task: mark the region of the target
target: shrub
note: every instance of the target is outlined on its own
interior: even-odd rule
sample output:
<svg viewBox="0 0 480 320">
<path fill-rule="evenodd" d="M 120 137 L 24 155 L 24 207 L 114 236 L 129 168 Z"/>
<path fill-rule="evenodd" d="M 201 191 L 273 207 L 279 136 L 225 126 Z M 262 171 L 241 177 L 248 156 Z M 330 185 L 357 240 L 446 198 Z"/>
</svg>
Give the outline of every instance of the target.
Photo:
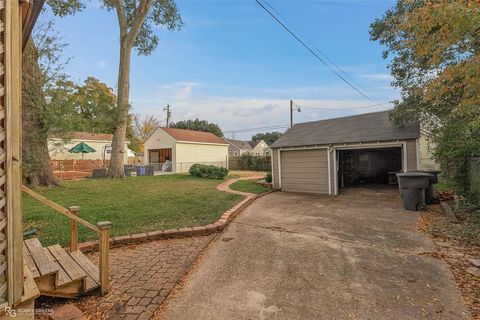
<svg viewBox="0 0 480 320">
<path fill-rule="evenodd" d="M 204 178 L 213 179 L 224 179 L 225 177 L 228 173 L 228 169 L 211 165 L 194 164 L 190 167 L 189 172 L 190 175 Z"/>
<path fill-rule="evenodd" d="M 272 181 L 272 174 L 271 172 L 267 172 L 265 180 L 267 183 L 271 183 Z"/>
</svg>

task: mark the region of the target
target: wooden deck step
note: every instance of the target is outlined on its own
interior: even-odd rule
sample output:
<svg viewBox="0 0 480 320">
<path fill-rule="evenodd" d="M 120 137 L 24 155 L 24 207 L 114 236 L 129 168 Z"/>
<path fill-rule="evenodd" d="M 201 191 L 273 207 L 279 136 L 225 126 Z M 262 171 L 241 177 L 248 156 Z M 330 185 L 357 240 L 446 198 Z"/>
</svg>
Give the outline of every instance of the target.
<svg viewBox="0 0 480 320">
<path fill-rule="evenodd" d="M 99 269 L 80 251 L 72 252 L 68 252 L 58 244 L 47 247 L 43 247 L 37 238 L 24 240 L 24 259 L 25 267 L 28 271 L 27 276 L 30 276 L 34 282 L 29 284 L 33 292 L 34 286 L 30 284 L 35 284 L 40 293 L 48 296 L 70 298 L 77 297 L 97 288 L 99 288 Z"/>
<path fill-rule="evenodd" d="M 50 260 L 54 261 L 54 265 L 55 264 L 58 271 L 56 279 L 55 286 L 57 288 L 70 284 L 73 281 L 61 266 L 60 264 L 51 253 L 47 248 L 43 248 L 46 256 L 48 256 Z"/>
<path fill-rule="evenodd" d="M 33 278 L 37 278 L 40 277 L 40 274 L 37 268 L 33 259 L 30 254 L 30 253 L 25 244 L 24 244 L 23 248 L 24 254 L 24 261 L 26 265 L 33 277 Z"/>
<path fill-rule="evenodd" d="M 71 281 L 69 282 L 83 279 L 87 277 L 86 273 L 75 261 L 59 244 L 50 246 L 47 248 L 68 276 Z"/>
<path fill-rule="evenodd" d="M 23 294 L 21 300 L 23 302 L 27 301 L 32 300 L 40 296 L 40 292 L 35 282 L 34 277 L 30 270 L 30 268 L 25 262 L 24 264 L 24 289 Z"/>
<path fill-rule="evenodd" d="M 95 289 L 99 287 L 99 271 L 98 267 L 79 250 L 68 253 L 78 265 L 84 270 L 87 275 L 85 289 L 86 292 Z"/>
<path fill-rule="evenodd" d="M 35 265 L 38 271 L 40 277 L 55 274 L 59 272 L 59 266 L 55 262 L 55 261 L 49 252 L 41 245 L 40 241 L 36 238 L 31 238 L 33 239 L 28 239 L 24 241 L 25 246 L 26 246 Z"/>
</svg>

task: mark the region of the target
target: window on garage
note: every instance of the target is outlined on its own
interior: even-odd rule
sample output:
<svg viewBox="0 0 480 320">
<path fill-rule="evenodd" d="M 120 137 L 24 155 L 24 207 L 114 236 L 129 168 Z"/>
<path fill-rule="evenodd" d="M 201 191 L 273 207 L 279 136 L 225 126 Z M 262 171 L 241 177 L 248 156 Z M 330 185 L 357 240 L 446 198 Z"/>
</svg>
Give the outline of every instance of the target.
<svg viewBox="0 0 480 320">
<path fill-rule="evenodd" d="M 358 185 L 379 185 L 396 184 L 396 177 L 395 172 L 402 172 L 402 151 L 401 147 L 390 147 L 388 148 L 356 149 L 338 151 L 339 162 L 338 175 L 338 183 L 341 188 Z"/>
</svg>

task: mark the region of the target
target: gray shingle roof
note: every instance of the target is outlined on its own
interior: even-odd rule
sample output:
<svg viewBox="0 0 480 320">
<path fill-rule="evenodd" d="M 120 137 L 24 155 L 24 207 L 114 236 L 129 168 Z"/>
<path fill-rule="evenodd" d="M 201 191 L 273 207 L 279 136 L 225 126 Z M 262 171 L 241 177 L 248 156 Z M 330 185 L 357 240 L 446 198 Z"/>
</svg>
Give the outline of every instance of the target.
<svg viewBox="0 0 480 320">
<path fill-rule="evenodd" d="M 252 149 L 252 147 L 248 141 L 236 140 L 230 139 L 226 139 L 226 141 L 237 147 L 241 149 L 248 149 L 248 150 Z"/>
<path fill-rule="evenodd" d="M 402 127 L 397 127 L 392 125 L 389 120 L 389 115 L 390 111 L 377 112 L 339 118 L 303 123 L 295 125 L 284 134 L 271 146 L 271 148 L 301 146 L 322 145 L 344 143 L 371 142 L 393 140 L 414 139 L 418 138 L 420 133 L 419 123 L 410 123 Z"/>
</svg>

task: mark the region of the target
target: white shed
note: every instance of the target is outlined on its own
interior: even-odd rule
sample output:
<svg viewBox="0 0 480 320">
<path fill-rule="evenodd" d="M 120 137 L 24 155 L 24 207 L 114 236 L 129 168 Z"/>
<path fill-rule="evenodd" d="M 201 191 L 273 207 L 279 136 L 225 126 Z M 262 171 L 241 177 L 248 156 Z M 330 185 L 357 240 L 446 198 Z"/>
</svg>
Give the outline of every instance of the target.
<svg viewBox="0 0 480 320">
<path fill-rule="evenodd" d="M 161 165 L 168 161 L 172 162 L 171 169 L 172 172 L 177 173 L 188 172 L 190 166 L 196 163 L 226 167 L 228 166 L 228 148 L 229 144 L 223 139 L 209 132 L 196 131 L 173 128 L 157 127 L 144 143 L 144 164 L 156 164 Z"/>
</svg>

